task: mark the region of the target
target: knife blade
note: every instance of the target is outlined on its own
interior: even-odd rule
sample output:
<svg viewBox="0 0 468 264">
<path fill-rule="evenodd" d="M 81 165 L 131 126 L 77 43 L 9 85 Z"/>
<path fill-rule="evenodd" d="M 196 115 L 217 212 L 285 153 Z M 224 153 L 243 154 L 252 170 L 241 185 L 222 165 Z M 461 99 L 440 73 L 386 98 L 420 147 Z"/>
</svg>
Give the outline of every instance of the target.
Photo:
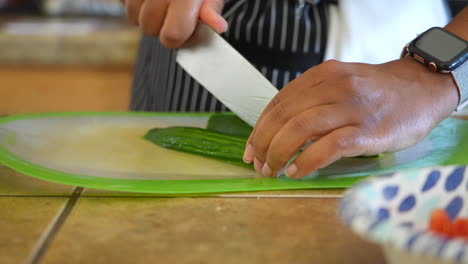
<svg viewBox="0 0 468 264">
<path fill-rule="evenodd" d="M 261 113 L 278 91 L 268 79 L 267 79 L 251 64 L 225 40 L 207 25 L 203 23 L 199 23 L 194 33 L 185 45 L 178 50 L 176 60 L 183 69 L 187 72 L 210 92 L 220 101 L 233 112 L 251 126 L 254 126 Z"/>
</svg>

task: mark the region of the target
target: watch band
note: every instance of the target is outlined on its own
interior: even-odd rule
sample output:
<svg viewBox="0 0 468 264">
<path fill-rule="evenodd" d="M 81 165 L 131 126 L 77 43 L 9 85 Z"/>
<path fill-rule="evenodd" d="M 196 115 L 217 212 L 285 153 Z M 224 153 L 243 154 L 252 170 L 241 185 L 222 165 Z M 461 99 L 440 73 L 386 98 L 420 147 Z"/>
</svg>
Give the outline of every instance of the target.
<svg viewBox="0 0 468 264">
<path fill-rule="evenodd" d="M 458 106 L 455 111 L 458 111 L 467 106 L 468 106 L 468 60 L 461 65 L 453 71 L 452 70 L 452 74 L 457 85 L 459 93 L 460 98 Z"/>
</svg>

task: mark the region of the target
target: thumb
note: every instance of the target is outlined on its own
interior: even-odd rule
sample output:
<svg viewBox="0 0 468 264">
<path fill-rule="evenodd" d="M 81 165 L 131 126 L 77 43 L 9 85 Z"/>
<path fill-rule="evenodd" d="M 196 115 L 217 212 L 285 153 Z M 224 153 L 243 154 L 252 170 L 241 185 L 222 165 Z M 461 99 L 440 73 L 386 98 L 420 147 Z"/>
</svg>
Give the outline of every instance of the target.
<svg viewBox="0 0 468 264">
<path fill-rule="evenodd" d="M 226 21 L 221 15 L 222 10 L 224 5 L 224 0 L 204 0 L 202 4 L 200 9 L 199 16 L 201 20 L 220 34 L 226 31 L 228 26 Z"/>
</svg>

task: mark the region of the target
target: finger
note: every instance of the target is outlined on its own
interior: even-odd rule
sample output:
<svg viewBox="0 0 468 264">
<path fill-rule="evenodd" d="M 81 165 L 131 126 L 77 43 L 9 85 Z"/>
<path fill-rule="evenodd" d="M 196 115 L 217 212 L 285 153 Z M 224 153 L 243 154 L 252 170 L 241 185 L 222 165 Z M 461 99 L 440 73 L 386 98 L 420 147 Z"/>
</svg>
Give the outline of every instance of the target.
<svg viewBox="0 0 468 264">
<path fill-rule="evenodd" d="M 286 170 L 287 176 L 291 178 L 301 178 L 308 175 L 317 170 L 326 166 L 343 157 L 352 157 L 362 155 L 365 151 L 364 147 L 367 145 L 363 143 L 359 128 L 350 126 L 347 126 L 342 128 L 335 130 L 317 141 L 307 148 L 290 164 Z"/>
<path fill-rule="evenodd" d="M 252 143 L 253 145 L 253 138 L 255 138 L 256 132 L 258 125 L 264 117 L 265 116 L 269 113 L 270 109 L 271 109 L 275 106 L 277 102 L 279 102 L 277 98 L 280 94 L 277 94 L 262 112 L 258 119 L 257 120 L 256 124 L 247 141 L 246 146 L 244 153 L 243 160 L 244 162 L 249 164 L 253 162 L 255 157 L 254 149 Z"/>
<path fill-rule="evenodd" d="M 328 96 L 326 91 L 322 91 L 321 93 L 315 92 L 316 96 L 311 96 L 305 95 L 306 99 L 307 100 L 295 98 L 297 95 L 290 96 L 283 100 L 283 102 L 277 103 L 262 119 L 257 126 L 256 134 L 253 136 L 252 141 L 253 150 L 256 158 L 260 161 L 264 162 L 266 159 L 266 154 L 269 146 L 273 138 L 281 128 L 289 121 L 308 109 L 315 108 L 315 107 L 329 105 L 331 101 L 324 99 Z"/>
<path fill-rule="evenodd" d="M 140 10 L 139 19 L 139 24 L 141 29 L 146 35 L 153 36 L 158 36 L 165 19 L 168 5 L 168 1 L 164 0 L 162 1 L 145 1 L 142 5 Z"/>
<path fill-rule="evenodd" d="M 126 0 L 120 0 L 120 1 L 125 7 L 126 1 Z"/>
<path fill-rule="evenodd" d="M 204 0 L 201 6 L 199 16 L 201 20 L 215 30 L 218 34 L 224 33 L 227 29 L 228 25 L 225 19 L 221 15 L 222 10 L 224 5 L 224 1 L 216 0 Z"/>
<path fill-rule="evenodd" d="M 138 21 L 140 10 L 141 7 L 144 1 L 145 0 L 126 0 L 125 2 L 126 14 L 129 20 L 133 23 L 137 25 L 138 25 Z"/>
<path fill-rule="evenodd" d="M 249 164 L 253 162 L 255 157 L 255 155 L 253 145 L 253 138 L 254 140 L 256 133 L 257 135 L 256 130 L 258 129 L 258 125 L 269 112 L 272 108 L 276 106 L 280 101 L 279 97 L 282 96 L 279 92 L 265 108 L 262 112 L 258 119 L 257 118 L 256 124 L 247 141 L 246 145 L 246 149 L 245 149 L 243 158 L 244 162 Z"/>
<path fill-rule="evenodd" d="M 199 14 L 199 10 L 203 0 L 172 0 L 168 8 L 166 18 L 162 27 L 160 34 L 160 40 L 163 45 L 169 48 L 177 48 L 181 46 L 192 34 L 198 21 Z"/>
<path fill-rule="evenodd" d="M 286 108 L 287 105 L 292 106 L 296 105 L 294 101 L 297 102 L 296 97 L 291 91 L 299 88 L 301 84 L 301 80 L 297 80 L 300 78 L 296 78 L 291 82 L 276 95 L 266 107 L 262 112 L 256 123 L 256 125 L 253 130 L 247 141 L 246 147 L 243 158 L 244 162 L 248 163 L 252 163 L 255 155 L 254 150 L 253 143 L 259 129 L 263 126 L 262 124 L 266 116 L 272 116 L 271 110 L 276 108 L 275 112 L 276 111 L 280 111 Z M 313 68 L 309 69 L 310 74 L 315 74 L 316 69 Z M 288 100 L 288 96 L 292 98 L 292 100 Z M 292 108 L 288 108 L 288 110 L 292 110 Z M 296 87 L 294 88 L 288 88 L 289 87 Z M 321 82 L 315 83 L 317 84 Z M 311 88 L 314 86 L 313 84 Z M 281 122 L 284 123 L 285 121 Z M 320 76 L 320 74 L 317 75 Z"/>
<path fill-rule="evenodd" d="M 272 108 L 274 108 L 281 100 L 278 98 L 283 95 L 279 92 L 271 101 L 262 112 L 258 119 L 257 120 L 256 124 L 247 141 L 246 150 L 245 148 L 243 159 L 245 163 L 251 163 L 255 160 L 255 156 L 253 144 L 253 140 L 256 136 L 259 125 L 265 116 L 267 116 Z"/>
<path fill-rule="evenodd" d="M 339 128 L 347 126 L 357 125 L 358 121 L 358 116 L 355 111 L 351 111 L 347 106 L 336 105 L 331 105 L 319 106 L 306 110 L 290 120 L 282 127 L 279 130 L 272 140 L 268 147 L 266 157 L 266 161 L 262 170 L 265 176 L 269 176 L 276 175 L 299 150 L 306 144 L 311 141 L 319 138 Z"/>
</svg>

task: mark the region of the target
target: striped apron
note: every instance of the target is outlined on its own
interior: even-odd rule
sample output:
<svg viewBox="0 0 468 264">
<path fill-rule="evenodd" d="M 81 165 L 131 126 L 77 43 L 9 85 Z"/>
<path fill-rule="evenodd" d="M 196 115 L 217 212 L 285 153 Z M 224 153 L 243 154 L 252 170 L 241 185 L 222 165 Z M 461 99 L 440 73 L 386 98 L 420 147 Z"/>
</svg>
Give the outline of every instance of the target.
<svg viewBox="0 0 468 264">
<path fill-rule="evenodd" d="M 307 0 L 227 0 L 223 12 L 223 17 L 228 21 L 229 29 L 222 36 L 260 71 L 276 87 L 280 89 L 309 68 L 320 63 L 323 59 L 326 42 L 327 22 L 327 9 L 331 1 Z M 175 59 L 176 51 L 168 49 L 162 46 L 157 38 L 144 35 L 141 41 L 135 66 L 131 100 L 131 111 L 211 112 L 222 112 L 228 109 L 198 83 L 177 64 Z"/>
</svg>

